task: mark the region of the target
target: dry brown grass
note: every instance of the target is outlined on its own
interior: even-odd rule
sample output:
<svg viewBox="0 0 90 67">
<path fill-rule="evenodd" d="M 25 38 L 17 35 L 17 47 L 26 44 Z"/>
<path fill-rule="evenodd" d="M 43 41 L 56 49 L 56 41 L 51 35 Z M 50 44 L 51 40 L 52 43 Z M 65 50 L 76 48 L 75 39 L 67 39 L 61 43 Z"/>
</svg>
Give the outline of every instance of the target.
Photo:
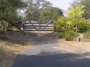
<svg viewBox="0 0 90 67">
<path fill-rule="evenodd" d="M 82 42 L 70 41 L 65 41 L 64 43 L 56 47 L 53 48 L 58 49 L 66 51 L 72 53 L 81 53 L 90 52 L 90 42 Z"/>
<path fill-rule="evenodd" d="M 14 44 L 9 42 L 1 41 L 0 42 L 0 67 L 11 67 L 11 66 L 13 63 L 15 58 L 23 48 L 26 48 L 31 46 L 23 46 L 19 44 Z"/>
</svg>

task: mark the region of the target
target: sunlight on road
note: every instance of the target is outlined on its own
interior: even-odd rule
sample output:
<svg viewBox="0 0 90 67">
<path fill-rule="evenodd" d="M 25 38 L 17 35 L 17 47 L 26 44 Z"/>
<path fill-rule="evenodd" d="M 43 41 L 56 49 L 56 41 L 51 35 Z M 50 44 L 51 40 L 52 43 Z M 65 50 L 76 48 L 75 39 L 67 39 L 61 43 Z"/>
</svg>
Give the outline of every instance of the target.
<svg viewBox="0 0 90 67">
<path fill-rule="evenodd" d="M 77 53 L 80 52 L 78 53 L 90 52 L 90 48 L 89 50 L 90 46 L 90 43 L 80 42 L 79 43 L 73 42 L 74 43 L 70 42 L 67 42 L 67 44 L 63 44 L 56 47 L 52 47 L 55 49 L 59 50 L 63 50 L 67 52 L 73 53 Z M 86 47 L 86 45 L 87 45 L 87 46 Z"/>
</svg>

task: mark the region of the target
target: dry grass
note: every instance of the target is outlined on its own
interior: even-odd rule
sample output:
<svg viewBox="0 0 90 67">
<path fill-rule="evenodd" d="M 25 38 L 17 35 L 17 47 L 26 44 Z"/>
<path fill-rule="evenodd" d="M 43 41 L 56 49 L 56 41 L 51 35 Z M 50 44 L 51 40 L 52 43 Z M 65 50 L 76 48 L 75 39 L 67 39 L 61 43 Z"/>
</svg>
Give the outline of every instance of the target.
<svg viewBox="0 0 90 67">
<path fill-rule="evenodd" d="M 71 41 L 67 41 L 63 43 L 63 44 L 53 48 L 58 49 L 66 51 L 72 53 L 81 53 L 90 52 L 90 42 L 81 42 Z"/>
<path fill-rule="evenodd" d="M 77 48 L 80 49 L 84 50 L 86 52 L 90 52 L 90 41 L 88 42 L 74 42 L 70 41 L 72 42 L 67 42 L 67 44 L 72 45 L 72 46 Z"/>
<path fill-rule="evenodd" d="M 14 44 L 9 42 L 1 41 L 0 42 L 0 67 L 11 67 L 11 66 L 13 63 L 15 58 L 23 48 L 26 48 L 31 46 L 23 46 L 19 44 Z"/>
<path fill-rule="evenodd" d="M 22 36 L 24 35 L 19 32 L 11 32 L 8 34 L 8 38 L 6 41 L 6 39 L 2 41 L 1 39 L 0 44 L 0 67 L 11 67 L 11 65 L 12 65 L 15 58 L 19 53 L 21 50 L 22 52 L 22 49 L 30 47 L 28 48 L 31 48 L 30 43 L 31 45 L 30 41 L 31 42 L 33 37 L 32 36 L 36 37 L 33 35 L 30 35 L 28 34 L 24 36 Z M 61 49 L 69 52 L 73 52 L 84 51 L 82 50 L 90 52 L 90 42 L 78 42 L 80 43 L 74 42 L 67 42 L 63 43 L 63 44 L 53 48 L 57 49 Z M 51 34 L 47 34 L 49 35 L 47 36 L 56 37 L 56 33 L 52 35 Z M 35 38 L 39 39 L 38 38 L 38 37 Z M 53 39 L 55 39 L 54 37 Z"/>
</svg>

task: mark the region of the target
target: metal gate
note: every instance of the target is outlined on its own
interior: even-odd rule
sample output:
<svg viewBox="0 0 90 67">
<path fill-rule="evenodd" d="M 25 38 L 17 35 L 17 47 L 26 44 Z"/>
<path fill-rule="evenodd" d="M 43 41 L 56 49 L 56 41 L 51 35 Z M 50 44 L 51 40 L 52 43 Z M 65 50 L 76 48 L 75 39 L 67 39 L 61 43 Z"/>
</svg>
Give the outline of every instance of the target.
<svg viewBox="0 0 90 67">
<path fill-rule="evenodd" d="M 26 20 L 24 21 L 23 22 L 23 30 L 24 32 L 31 31 L 54 31 L 54 26 L 52 22 L 52 20 L 50 20 L 46 23 L 45 21 L 45 23 L 36 21 Z"/>
</svg>

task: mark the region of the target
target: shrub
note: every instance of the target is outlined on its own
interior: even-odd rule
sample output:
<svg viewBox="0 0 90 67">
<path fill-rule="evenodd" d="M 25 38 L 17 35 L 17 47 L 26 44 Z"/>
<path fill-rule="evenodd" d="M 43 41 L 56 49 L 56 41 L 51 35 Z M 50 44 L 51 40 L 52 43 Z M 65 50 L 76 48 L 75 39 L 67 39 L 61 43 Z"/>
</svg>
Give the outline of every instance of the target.
<svg viewBox="0 0 90 67">
<path fill-rule="evenodd" d="M 78 32 L 81 33 L 85 32 L 90 29 L 90 24 L 86 19 L 82 18 L 81 18 L 77 24 Z"/>
<path fill-rule="evenodd" d="M 5 33 L 7 31 L 8 23 L 6 21 L 2 20 L 1 22 L 0 20 L 0 33 Z"/>
<path fill-rule="evenodd" d="M 73 31 L 67 31 L 63 32 L 59 34 L 59 38 L 64 39 L 68 41 L 72 41 L 77 35 L 78 37 L 78 33 L 77 33 Z"/>
<path fill-rule="evenodd" d="M 84 33 L 85 38 L 86 38 L 90 39 L 90 31 L 88 31 Z"/>
<path fill-rule="evenodd" d="M 57 21 L 55 21 L 54 25 L 56 33 L 57 32 L 62 32 L 66 30 L 66 18 L 64 17 L 59 17 Z"/>
</svg>

